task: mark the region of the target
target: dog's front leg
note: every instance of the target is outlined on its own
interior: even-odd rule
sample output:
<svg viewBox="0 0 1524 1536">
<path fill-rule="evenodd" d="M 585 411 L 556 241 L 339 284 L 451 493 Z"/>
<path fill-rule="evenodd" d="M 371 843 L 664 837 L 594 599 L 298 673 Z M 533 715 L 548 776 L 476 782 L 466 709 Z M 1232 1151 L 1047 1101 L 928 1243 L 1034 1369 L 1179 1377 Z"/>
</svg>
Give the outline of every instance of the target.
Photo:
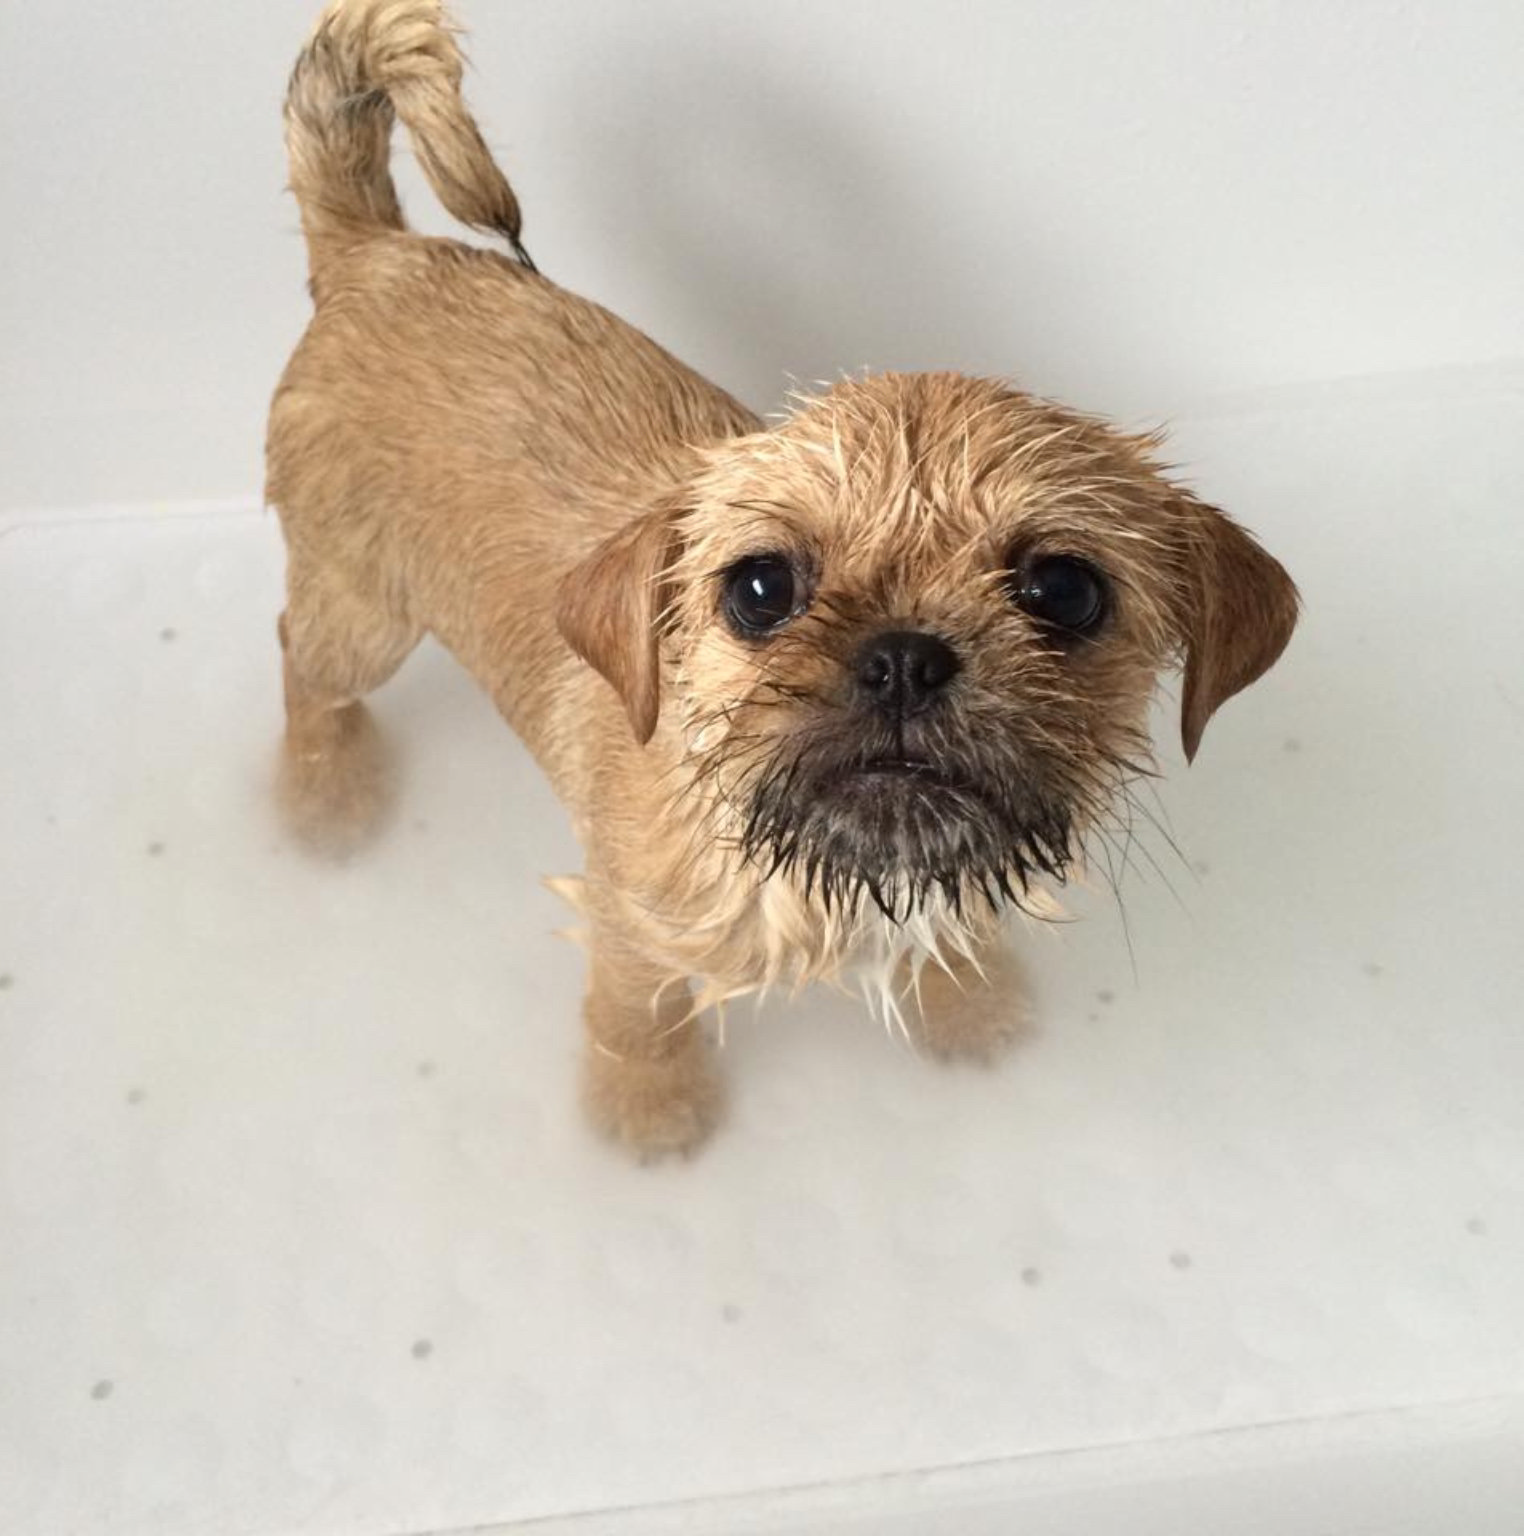
<svg viewBox="0 0 1524 1536">
<path fill-rule="evenodd" d="M 1030 1010 L 1020 969 L 1004 938 L 998 935 L 980 944 L 973 955 L 950 954 L 943 963 L 928 958 L 910 985 L 909 1006 L 904 1009 L 908 1031 L 919 1049 L 940 1059 L 990 1064 L 1030 1030 Z"/>
<path fill-rule="evenodd" d="M 594 919 L 590 935 L 588 988 L 584 1004 L 586 1043 L 583 1076 L 584 1102 L 595 1127 L 645 1161 L 695 1149 L 717 1122 L 721 1097 L 719 1081 L 685 981 L 653 963 L 631 933 L 618 920 Z"/>
</svg>

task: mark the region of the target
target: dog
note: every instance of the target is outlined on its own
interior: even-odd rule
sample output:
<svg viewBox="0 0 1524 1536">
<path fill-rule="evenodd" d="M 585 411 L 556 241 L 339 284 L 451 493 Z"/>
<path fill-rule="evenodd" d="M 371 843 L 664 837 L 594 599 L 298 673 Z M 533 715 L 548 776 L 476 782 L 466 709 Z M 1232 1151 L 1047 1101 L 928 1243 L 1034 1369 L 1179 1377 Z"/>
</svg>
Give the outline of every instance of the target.
<svg viewBox="0 0 1524 1536">
<path fill-rule="evenodd" d="M 586 857 L 583 876 L 560 884 L 586 923 L 584 1100 L 596 1127 L 643 1158 L 693 1149 L 716 1123 L 722 1093 L 700 1015 L 738 995 L 855 978 L 912 1040 L 936 1056 L 990 1058 L 1015 1030 L 1026 1006 L 1004 935 L 1010 910 L 1041 915 L 1150 758 L 1146 713 L 1161 671 L 1183 663 L 1182 732 L 1189 758 L 1213 712 L 1277 661 L 1296 624 L 1299 597 L 1287 573 L 1243 528 L 1164 475 L 1157 443 L 995 381 L 946 373 L 857 375 L 804 399 L 771 427 L 620 319 L 538 274 L 522 243 L 519 205 L 463 103 L 456 36 L 435 0 L 336 0 L 321 17 L 291 77 L 285 115 L 291 179 L 309 252 L 314 314 L 278 385 L 269 419 L 267 492 L 288 548 L 280 799 L 297 834 L 333 852 L 348 852 L 381 822 L 391 794 L 383 746 L 362 702 L 430 633 L 470 671 L 527 745 L 569 810 Z M 406 228 L 387 164 L 394 117 L 405 123 L 431 186 L 454 218 L 505 243 L 506 253 L 419 235 Z"/>
</svg>

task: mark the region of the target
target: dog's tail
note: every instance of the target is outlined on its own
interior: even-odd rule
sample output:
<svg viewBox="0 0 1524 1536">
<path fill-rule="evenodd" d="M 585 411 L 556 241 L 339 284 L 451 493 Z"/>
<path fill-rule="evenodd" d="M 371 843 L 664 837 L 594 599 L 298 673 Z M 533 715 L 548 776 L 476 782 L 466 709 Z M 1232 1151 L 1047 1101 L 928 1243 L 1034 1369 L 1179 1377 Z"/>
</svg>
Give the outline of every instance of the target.
<svg viewBox="0 0 1524 1536">
<path fill-rule="evenodd" d="M 389 169 L 389 142 L 395 116 L 404 121 L 429 182 L 448 211 L 468 226 L 503 237 L 521 262 L 534 269 L 520 239 L 522 220 L 517 200 L 461 98 L 462 57 L 441 0 L 331 0 L 294 68 L 285 105 L 286 140 L 292 189 L 298 201 L 314 279 L 330 257 L 383 231 L 406 228 Z"/>
</svg>

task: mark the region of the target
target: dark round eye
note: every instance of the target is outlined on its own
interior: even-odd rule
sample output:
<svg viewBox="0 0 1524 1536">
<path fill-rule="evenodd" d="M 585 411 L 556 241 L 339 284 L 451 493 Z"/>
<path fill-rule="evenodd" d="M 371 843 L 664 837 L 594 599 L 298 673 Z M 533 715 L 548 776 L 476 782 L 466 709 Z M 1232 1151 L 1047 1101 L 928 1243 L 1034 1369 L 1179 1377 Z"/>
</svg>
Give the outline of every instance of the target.
<svg viewBox="0 0 1524 1536">
<path fill-rule="evenodd" d="M 1047 625 L 1074 634 L 1086 634 L 1096 629 L 1106 614 L 1107 592 L 1101 575 L 1085 561 L 1072 556 L 1052 555 L 1037 558 L 1014 572 L 1009 583 L 1013 600 L 1025 611 Z"/>
<path fill-rule="evenodd" d="M 745 558 L 730 569 L 726 577 L 725 606 L 732 621 L 742 631 L 753 634 L 765 633 L 779 627 L 797 613 L 799 584 L 792 566 L 782 556 L 764 555 Z"/>
</svg>

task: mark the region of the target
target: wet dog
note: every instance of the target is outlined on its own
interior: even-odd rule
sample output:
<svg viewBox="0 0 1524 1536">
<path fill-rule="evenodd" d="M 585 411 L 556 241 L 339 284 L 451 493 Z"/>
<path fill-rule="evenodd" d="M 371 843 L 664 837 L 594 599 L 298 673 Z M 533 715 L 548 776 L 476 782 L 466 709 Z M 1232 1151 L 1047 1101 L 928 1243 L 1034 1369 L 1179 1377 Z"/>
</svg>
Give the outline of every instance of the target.
<svg viewBox="0 0 1524 1536">
<path fill-rule="evenodd" d="M 469 669 L 524 739 L 570 810 L 587 857 L 584 877 L 562 886 L 584 913 L 589 943 L 585 1097 L 597 1125 L 642 1155 L 692 1148 L 714 1123 L 720 1094 L 697 1015 L 741 992 L 858 974 L 932 1051 L 988 1057 L 1021 1017 L 1020 985 L 1000 938 L 1005 908 L 1041 911 L 1045 890 L 1075 872 L 1085 840 L 1148 760 L 1147 708 L 1161 670 L 1184 663 L 1183 738 L 1192 754 L 1213 711 L 1273 664 L 1293 631 L 1298 599 L 1288 575 L 1241 527 L 1164 476 L 1148 440 L 992 381 L 944 373 L 847 378 L 770 426 L 613 315 L 538 275 L 520 242 L 520 208 L 461 101 L 458 48 L 433 0 L 338 0 L 322 17 L 293 74 L 286 111 L 292 181 L 309 247 L 315 314 L 282 379 L 270 415 L 267 488 L 288 542 L 282 797 L 291 822 L 308 840 L 343 850 L 363 838 L 385 807 L 387 780 L 379 741 L 361 702 L 431 632 Z M 407 231 L 387 167 L 393 117 L 407 125 L 430 183 L 455 217 L 506 241 L 511 256 Z"/>
</svg>

